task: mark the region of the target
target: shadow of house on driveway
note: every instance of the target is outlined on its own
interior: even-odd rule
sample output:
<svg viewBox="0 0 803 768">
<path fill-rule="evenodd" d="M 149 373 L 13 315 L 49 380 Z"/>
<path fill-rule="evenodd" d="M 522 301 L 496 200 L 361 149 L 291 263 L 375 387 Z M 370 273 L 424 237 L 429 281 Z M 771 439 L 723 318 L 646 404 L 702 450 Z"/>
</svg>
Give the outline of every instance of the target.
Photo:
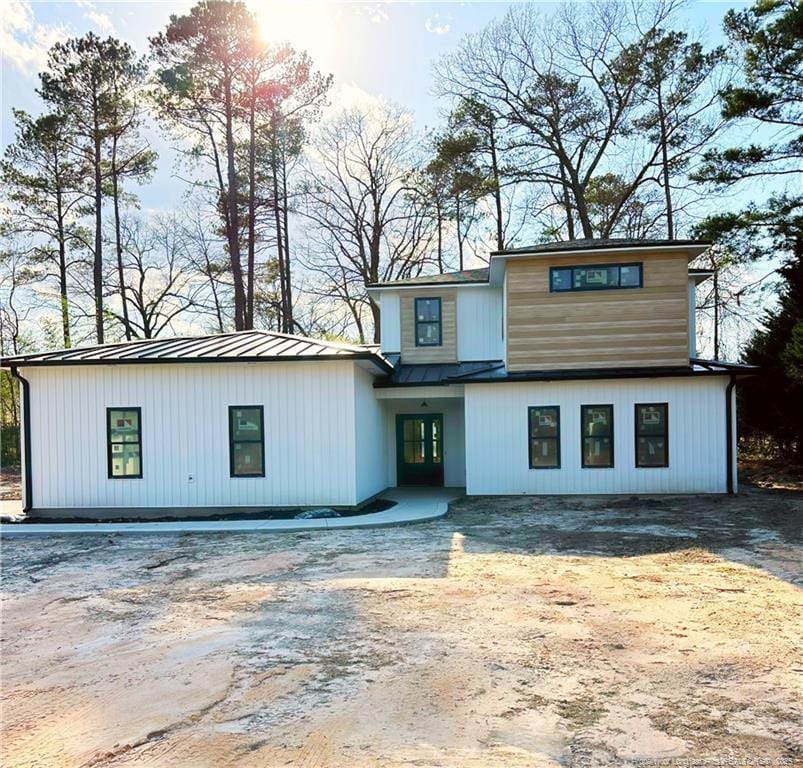
<svg viewBox="0 0 803 768">
<path fill-rule="evenodd" d="M 9 765 L 109 766 L 156 765 L 172 768 L 194 765 L 253 767 L 322 764 L 335 768 L 434 765 L 450 768 L 521 768 L 594 765 L 621 766 L 632 760 L 739 758 L 793 759 L 800 719 L 797 704 L 799 626 L 794 613 L 800 602 L 787 556 L 799 543 L 800 498 L 758 492 L 741 497 L 603 498 L 475 498 L 456 501 L 447 518 L 416 526 L 281 534 L 129 535 L 14 539 L 4 543 L 4 652 L 1 660 L 8 715 L 0 742 L 0 761 Z"/>
<path fill-rule="evenodd" d="M 662 496 L 567 496 L 477 497 L 461 499 L 451 505 L 447 521 L 465 536 L 464 550 L 471 552 L 501 551 L 553 556 L 622 558 L 696 550 L 703 550 L 730 561 L 765 570 L 774 576 L 796 585 L 803 584 L 803 494 L 747 488 L 737 496 L 703 495 Z"/>
</svg>

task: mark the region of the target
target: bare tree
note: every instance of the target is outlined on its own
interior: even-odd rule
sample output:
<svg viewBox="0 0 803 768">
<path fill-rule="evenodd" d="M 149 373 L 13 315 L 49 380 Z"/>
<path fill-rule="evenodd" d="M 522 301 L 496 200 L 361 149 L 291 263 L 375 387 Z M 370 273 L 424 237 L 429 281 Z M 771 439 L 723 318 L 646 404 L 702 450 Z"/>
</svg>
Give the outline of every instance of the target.
<svg viewBox="0 0 803 768">
<path fill-rule="evenodd" d="M 198 298 L 193 313 L 212 317 L 215 330 L 222 333 L 234 328 L 233 289 L 225 248 L 225 239 L 214 232 L 208 217 L 198 210 L 193 213 L 186 209 L 181 217 L 185 223 L 181 226 L 188 268 L 199 276 L 206 287 L 205 295 Z"/>
<path fill-rule="evenodd" d="M 0 169 L 8 203 L 3 233 L 9 235 L 26 235 L 32 238 L 28 266 L 37 271 L 41 280 L 55 278 L 59 287 L 63 347 L 71 347 L 69 282 L 75 263 L 83 259 L 82 248 L 86 238 L 80 226 L 81 206 L 88 193 L 83 181 L 89 172 L 89 165 L 72 152 L 73 140 L 69 120 L 64 114 L 50 113 L 34 118 L 20 110 L 14 110 L 17 131 L 14 143 L 8 146 Z M 71 257 L 77 250 L 80 254 L 76 259 Z"/>
<path fill-rule="evenodd" d="M 131 334 L 136 338 L 153 338 L 168 330 L 175 332 L 174 322 L 179 316 L 196 308 L 207 286 L 193 270 L 187 256 L 187 244 L 184 238 L 184 231 L 174 217 L 157 219 L 146 223 L 139 219 L 123 218 L 120 223 L 121 243 L 123 254 L 123 274 L 127 290 L 119 292 L 129 304 L 127 316 Z M 126 322 L 122 310 L 110 304 L 108 310 L 121 323 Z"/>
<path fill-rule="evenodd" d="M 702 87 L 721 54 L 705 54 L 681 35 L 661 31 L 673 12 L 673 0 L 652 3 L 617 1 L 562 5 L 551 16 L 543 16 L 531 5 L 516 7 L 478 34 L 467 36 L 458 50 L 441 61 L 436 70 L 440 92 L 475 105 L 494 118 L 495 133 L 503 133 L 519 180 L 552 187 L 566 217 L 558 234 L 574 237 L 608 237 L 615 233 L 632 198 L 653 185 L 669 189 L 666 176 L 685 170 L 690 157 L 702 153 L 718 122 L 706 123 L 702 118 L 713 105 L 714 88 Z M 596 232 L 588 194 L 597 177 L 614 174 L 621 178 L 620 192 L 601 231 Z M 690 62 L 696 65 L 699 73 L 679 73 Z"/>
<path fill-rule="evenodd" d="M 372 283 L 405 278 L 419 274 L 425 265 L 434 262 L 431 250 L 434 233 L 424 202 L 407 184 L 415 161 L 416 139 L 411 128 L 409 116 L 396 106 L 377 104 L 363 110 L 349 109 L 341 112 L 322 125 L 311 155 L 305 186 L 306 197 L 304 213 L 311 225 L 306 266 L 321 278 L 321 290 L 336 296 L 345 303 L 352 315 L 359 338 L 379 340 L 379 307 L 367 295 L 365 288 Z"/>
<path fill-rule="evenodd" d="M 24 328 L 31 310 L 30 306 L 24 307 L 21 298 L 21 289 L 25 287 L 28 281 L 25 259 L 16 243 L 12 241 L 9 248 L 0 252 L 0 357 L 19 354 L 28 346 Z M 0 372 L 0 426 L 10 426 L 12 431 L 12 442 L 15 438 L 18 452 L 18 430 L 20 422 L 20 404 L 18 392 L 18 384 L 6 369 Z M 7 439 L 8 435 L 4 434 L 2 439 Z"/>
</svg>

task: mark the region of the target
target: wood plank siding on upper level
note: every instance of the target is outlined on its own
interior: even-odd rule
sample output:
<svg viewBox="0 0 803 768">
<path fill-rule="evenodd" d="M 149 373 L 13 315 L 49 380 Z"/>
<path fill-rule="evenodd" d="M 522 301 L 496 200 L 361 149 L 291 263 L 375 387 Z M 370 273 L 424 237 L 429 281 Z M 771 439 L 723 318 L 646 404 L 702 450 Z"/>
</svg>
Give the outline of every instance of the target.
<svg viewBox="0 0 803 768">
<path fill-rule="evenodd" d="M 457 361 L 457 327 L 456 294 L 454 289 L 423 289 L 419 290 L 409 290 L 401 292 L 401 359 L 406 363 L 449 363 Z M 441 298 L 442 345 L 437 346 L 416 346 L 415 331 L 415 298 Z"/>
<path fill-rule="evenodd" d="M 608 254 L 566 255 L 528 259 L 511 259 L 507 265 L 507 367 L 509 371 L 689 365 L 687 272 L 688 258 L 685 253 L 652 252 L 636 255 Z M 643 287 L 601 290 L 549 292 L 550 267 L 631 263 L 643 262 Z"/>
</svg>

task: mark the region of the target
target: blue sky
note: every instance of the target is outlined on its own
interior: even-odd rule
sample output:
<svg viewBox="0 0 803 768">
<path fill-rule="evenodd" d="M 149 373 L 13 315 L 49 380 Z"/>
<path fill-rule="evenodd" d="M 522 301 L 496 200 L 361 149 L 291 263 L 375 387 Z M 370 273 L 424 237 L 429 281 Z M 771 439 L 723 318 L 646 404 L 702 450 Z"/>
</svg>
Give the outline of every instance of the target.
<svg viewBox="0 0 803 768">
<path fill-rule="evenodd" d="M 411 110 L 419 128 L 436 125 L 440 106 L 432 91 L 432 64 L 440 55 L 454 49 L 462 35 L 479 30 L 493 18 L 502 15 L 511 4 L 499 2 L 314 2 L 271 0 L 249 0 L 267 39 L 288 40 L 294 47 L 307 49 L 319 68 L 334 75 L 336 87 L 332 95 L 335 100 L 354 90 L 390 99 Z M 171 14 L 185 13 L 193 3 L 189 0 L 158 2 L 88 2 L 31 2 L 27 0 L 4 0 L 0 36 L 2 52 L 2 137 L 4 147 L 12 138 L 12 107 L 19 107 L 35 113 L 41 108 L 35 93 L 38 71 L 44 66 L 47 49 L 53 42 L 92 30 L 99 34 L 113 34 L 131 43 L 139 52 L 147 52 L 147 39 L 165 27 Z M 166 137 L 154 129 L 148 135 L 161 156 L 158 173 L 150 184 L 138 190 L 144 208 L 167 210 L 178 206 L 186 185 L 174 177 L 176 156 Z M 682 22 L 710 45 L 722 42 L 721 19 L 733 2 L 690 2 L 681 12 Z M 537 3 L 548 14 L 555 8 L 554 3 Z"/>
</svg>

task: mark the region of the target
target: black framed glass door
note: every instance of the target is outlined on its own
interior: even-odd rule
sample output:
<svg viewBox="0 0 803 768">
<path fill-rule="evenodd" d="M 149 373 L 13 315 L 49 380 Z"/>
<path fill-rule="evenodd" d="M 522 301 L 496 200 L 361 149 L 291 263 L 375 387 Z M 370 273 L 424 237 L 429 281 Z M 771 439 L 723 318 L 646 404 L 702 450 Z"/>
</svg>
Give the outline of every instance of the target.
<svg viewBox="0 0 803 768">
<path fill-rule="evenodd" d="M 443 414 L 427 414 L 425 415 L 398 415 L 396 423 L 397 433 L 397 485 L 424 485 L 443 486 Z"/>
</svg>

